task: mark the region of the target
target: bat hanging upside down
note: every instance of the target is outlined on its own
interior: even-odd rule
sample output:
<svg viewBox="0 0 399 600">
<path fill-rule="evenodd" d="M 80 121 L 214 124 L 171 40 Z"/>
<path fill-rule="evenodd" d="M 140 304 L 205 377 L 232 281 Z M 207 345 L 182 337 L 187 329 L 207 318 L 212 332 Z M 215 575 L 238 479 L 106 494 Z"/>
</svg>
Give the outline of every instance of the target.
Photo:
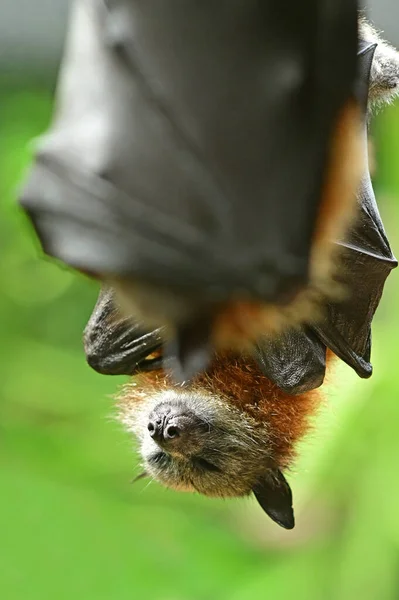
<svg viewBox="0 0 399 600">
<path fill-rule="evenodd" d="M 225 351 L 215 354 L 206 371 L 179 386 L 172 380 L 163 357 L 164 337 L 162 329 L 147 330 L 142 323 L 121 317 L 112 288 L 104 287 L 85 332 L 85 349 L 89 364 L 99 372 L 112 375 L 126 374 L 135 376 L 119 396 L 119 415 L 122 422 L 139 440 L 144 474 L 167 486 L 179 490 L 194 491 L 213 497 L 246 496 L 253 493 L 264 510 L 276 523 L 290 530 L 294 526 L 292 494 L 284 474 L 294 461 L 297 442 L 305 435 L 321 399 L 320 390 L 328 364 L 339 357 L 362 377 L 371 376 L 371 324 L 390 270 L 396 266 L 379 214 L 368 172 L 365 172 L 357 196 L 359 215 L 345 239 L 338 242 L 341 254 L 339 280 L 348 291 L 344 300 L 324 303 L 322 316 L 315 326 L 312 322 L 271 335 L 259 330 L 257 339 L 251 348 L 240 351 Z M 379 39 L 368 25 L 363 24 L 359 55 L 360 72 L 369 86 L 370 106 L 389 100 L 399 87 L 399 62 L 395 51 Z"/>
<path fill-rule="evenodd" d="M 366 170 L 365 133 L 367 87 L 358 72 L 357 0 L 258 1 L 250 0 L 205 2 L 173 0 L 75 0 L 59 83 L 53 124 L 38 146 L 35 163 L 22 193 L 21 204 L 30 216 L 45 251 L 77 269 L 112 285 L 126 314 L 143 321 L 147 328 L 163 326 L 171 341 L 165 352 L 174 358 L 174 376 L 183 381 L 206 367 L 214 347 L 221 349 L 251 347 L 261 331 L 280 331 L 291 325 L 311 321 L 321 300 L 339 293 L 333 277 L 339 246 L 333 242 L 343 236 L 357 212 L 355 193 Z M 393 92 L 386 84 L 381 93 Z"/>
</svg>

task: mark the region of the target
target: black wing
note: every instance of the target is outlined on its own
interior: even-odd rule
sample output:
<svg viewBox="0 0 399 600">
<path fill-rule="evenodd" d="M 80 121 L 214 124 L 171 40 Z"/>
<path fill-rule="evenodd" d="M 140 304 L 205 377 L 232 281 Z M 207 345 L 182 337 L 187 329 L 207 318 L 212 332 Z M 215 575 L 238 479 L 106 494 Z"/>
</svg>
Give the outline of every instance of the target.
<svg viewBox="0 0 399 600">
<path fill-rule="evenodd" d="M 360 377 L 370 377 L 372 370 L 370 362 L 371 348 L 371 324 L 382 295 L 385 282 L 391 270 L 397 266 L 397 262 L 392 253 L 379 213 L 368 169 L 363 178 L 358 198 L 359 208 L 359 217 L 344 241 L 338 242 L 342 250 L 341 280 L 347 292 L 347 299 L 339 303 L 328 304 L 324 321 L 313 328 L 320 338 L 338 356 L 354 368 Z M 361 80 L 368 83 L 375 46 L 364 44 L 360 57 Z M 364 139 L 365 155 L 367 161 L 367 133 L 365 130 Z"/>
<path fill-rule="evenodd" d="M 262 339 L 255 350 L 255 355 L 264 374 L 289 393 L 301 393 L 320 386 L 324 380 L 327 347 L 355 370 L 360 377 L 369 377 L 373 371 L 370 363 L 371 341 L 371 324 L 382 294 L 385 281 L 391 270 L 397 266 L 384 230 L 369 177 L 365 177 L 359 199 L 361 206 L 361 217 L 351 232 L 348 241 L 339 243 L 343 246 L 341 279 L 347 290 L 347 299 L 343 302 L 327 305 L 324 319 L 318 326 L 288 330 L 278 337 Z M 162 330 L 146 331 L 138 324 L 119 317 L 115 305 L 112 291 L 104 289 L 101 294 L 85 331 L 85 350 L 89 364 L 97 371 L 107 374 L 133 374 L 139 370 L 159 368 L 163 359 L 146 359 L 150 354 L 162 348 Z"/>
<path fill-rule="evenodd" d="M 343 252 L 342 280 L 348 293 L 347 299 L 342 302 L 328 305 L 325 320 L 313 329 L 332 351 L 356 370 L 360 377 L 370 377 L 372 370 L 370 362 L 371 344 L 371 324 L 382 295 L 385 282 L 391 270 L 398 265 L 391 251 L 376 204 L 370 178 L 366 177 L 363 183 L 361 195 L 361 217 L 346 242 L 342 242 Z"/>
<path fill-rule="evenodd" d="M 87 273 L 130 277 L 157 285 L 193 291 L 211 300 L 229 297 L 239 289 L 260 300 L 275 301 L 281 293 L 307 282 L 309 258 L 333 128 L 341 109 L 352 95 L 356 72 L 357 0 L 334 0 L 334 11 L 329 0 L 290 1 L 258 0 L 203 2 L 196 0 L 155 0 L 144 2 L 121 0 L 80 0 L 76 1 L 58 89 L 56 116 L 37 153 L 36 161 L 20 200 L 31 218 L 46 252 Z"/>
<path fill-rule="evenodd" d="M 337 242 L 342 250 L 340 272 L 340 280 L 346 292 L 346 300 L 328 304 L 325 308 L 323 320 L 316 326 L 288 331 L 274 339 L 264 339 L 259 343 L 256 353 L 263 372 L 283 389 L 292 393 L 299 393 L 319 386 L 323 382 L 325 370 L 326 347 L 330 348 L 335 354 L 355 370 L 360 377 L 366 378 L 372 375 L 372 367 L 370 362 L 371 348 L 371 324 L 382 295 L 385 282 L 391 270 L 397 266 L 397 262 L 392 253 L 377 206 L 369 172 L 364 175 L 358 198 L 360 216 L 345 241 Z M 375 45 L 362 44 L 359 52 L 361 76 L 359 82 L 368 85 L 368 78 L 373 57 Z M 364 141 L 365 153 L 367 144 L 367 133 L 365 129 Z"/>
<path fill-rule="evenodd" d="M 259 344 L 256 350 L 256 356 L 264 374 L 274 381 L 284 390 L 291 393 L 300 393 L 321 385 L 324 379 L 326 361 L 326 347 L 330 348 L 334 353 L 356 371 L 359 376 L 365 378 L 370 377 L 372 373 L 372 366 L 370 362 L 371 348 L 371 324 L 382 295 L 385 282 L 391 270 L 397 266 L 397 262 L 392 253 L 382 224 L 369 178 L 364 180 L 360 198 L 361 206 L 361 217 L 356 226 L 352 231 L 347 242 L 342 242 L 343 249 L 341 279 L 347 294 L 345 301 L 328 304 L 325 308 L 325 315 L 322 321 L 316 326 L 287 331 L 282 335 L 275 338 L 265 338 Z"/>
</svg>

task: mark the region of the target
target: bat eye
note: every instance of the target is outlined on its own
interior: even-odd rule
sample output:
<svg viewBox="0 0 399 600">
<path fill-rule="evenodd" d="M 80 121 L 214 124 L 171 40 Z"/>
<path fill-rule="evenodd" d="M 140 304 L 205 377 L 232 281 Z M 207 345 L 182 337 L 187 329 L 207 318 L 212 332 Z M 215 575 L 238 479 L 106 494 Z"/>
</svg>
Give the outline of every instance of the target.
<svg viewBox="0 0 399 600">
<path fill-rule="evenodd" d="M 211 472 L 221 472 L 221 469 L 217 466 L 212 463 L 201 457 L 194 457 L 192 460 L 193 464 L 198 468 L 204 471 Z"/>
</svg>

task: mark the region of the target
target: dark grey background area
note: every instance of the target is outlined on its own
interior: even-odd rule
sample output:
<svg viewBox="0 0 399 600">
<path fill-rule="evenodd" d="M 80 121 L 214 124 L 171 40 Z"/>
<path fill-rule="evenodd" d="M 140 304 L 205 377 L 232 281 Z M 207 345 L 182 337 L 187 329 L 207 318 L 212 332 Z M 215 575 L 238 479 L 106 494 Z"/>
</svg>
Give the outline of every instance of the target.
<svg viewBox="0 0 399 600">
<path fill-rule="evenodd" d="M 71 0 L 0 0 L 0 69 L 18 68 L 28 65 L 38 68 L 47 67 L 53 69 L 57 66 L 62 48 L 67 20 L 68 8 Z M 369 8 L 369 13 L 378 27 L 384 30 L 386 38 L 399 47 L 399 0 L 370 0 L 366 3 Z"/>
<path fill-rule="evenodd" d="M 399 0 L 370 0 L 365 4 L 368 8 L 369 17 L 370 17 L 375 25 L 384 32 L 384 37 L 391 42 L 397 47 L 399 47 Z"/>
<path fill-rule="evenodd" d="M 57 67 L 62 50 L 70 0 L 0 0 L 0 70 L 6 71 L 28 66 L 34 69 L 48 68 L 53 69 Z"/>
</svg>

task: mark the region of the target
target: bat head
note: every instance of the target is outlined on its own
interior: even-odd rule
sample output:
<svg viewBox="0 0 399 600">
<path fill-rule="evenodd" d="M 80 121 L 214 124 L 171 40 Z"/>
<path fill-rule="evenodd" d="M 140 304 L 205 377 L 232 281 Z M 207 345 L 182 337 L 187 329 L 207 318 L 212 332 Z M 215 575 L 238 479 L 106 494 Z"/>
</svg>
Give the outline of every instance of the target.
<svg viewBox="0 0 399 600">
<path fill-rule="evenodd" d="M 197 491 L 208 496 L 220 496 L 224 497 L 245 495 L 250 493 L 255 483 L 271 465 L 267 450 L 268 446 L 267 434 L 265 430 L 257 429 L 256 424 L 248 417 L 244 416 L 237 410 L 229 407 L 217 398 L 213 398 L 204 392 L 195 391 L 189 392 L 174 389 L 156 394 L 147 400 L 136 413 L 131 413 L 132 423 L 141 443 L 141 449 L 146 473 L 170 487 L 180 490 Z"/>
<path fill-rule="evenodd" d="M 291 490 L 281 471 L 274 467 L 270 454 L 270 443 L 266 428 L 260 427 L 250 418 L 220 401 L 204 393 L 170 390 L 151 397 L 137 412 L 131 411 L 127 421 L 140 440 L 140 450 L 146 475 L 175 490 L 196 492 L 211 497 L 236 497 L 247 496 L 253 493 L 267 514 L 280 525 L 288 529 L 294 526 Z"/>
<path fill-rule="evenodd" d="M 216 358 L 207 374 L 187 385 L 175 387 L 162 372 L 143 375 L 126 387 L 120 399 L 120 418 L 129 431 L 137 437 L 145 474 L 167 487 L 177 490 L 196 492 L 211 497 L 241 497 L 253 494 L 266 513 L 281 526 L 289 529 L 294 526 L 291 490 L 283 474 L 295 454 L 295 444 L 307 429 L 309 415 L 315 409 L 315 392 L 294 396 L 283 393 L 262 374 L 252 359 L 226 355 Z"/>
</svg>

